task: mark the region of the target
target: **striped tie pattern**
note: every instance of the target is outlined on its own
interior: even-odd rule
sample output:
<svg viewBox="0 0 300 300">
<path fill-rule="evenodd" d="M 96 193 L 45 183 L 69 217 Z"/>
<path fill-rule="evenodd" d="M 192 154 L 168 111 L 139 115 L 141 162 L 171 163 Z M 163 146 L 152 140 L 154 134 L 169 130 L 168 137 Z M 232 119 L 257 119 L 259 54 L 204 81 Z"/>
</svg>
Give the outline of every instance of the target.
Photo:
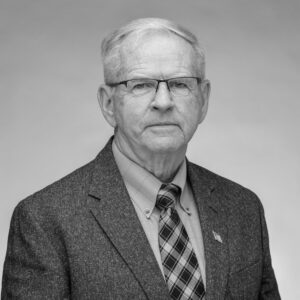
<svg viewBox="0 0 300 300">
<path fill-rule="evenodd" d="M 156 207 L 161 211 L 159 223 L 159 245 L 165 279 L 168 286 L 170 295 L 172 299 L 204 299 L 205 292 L 198 262 L 186 231 L 175 208 L 176 200 L 180 199 L 181 189 L 176 185 L 171 183 L 169 184 L 162 184 L 157 196 L 156 203 Z"/>
</svg>

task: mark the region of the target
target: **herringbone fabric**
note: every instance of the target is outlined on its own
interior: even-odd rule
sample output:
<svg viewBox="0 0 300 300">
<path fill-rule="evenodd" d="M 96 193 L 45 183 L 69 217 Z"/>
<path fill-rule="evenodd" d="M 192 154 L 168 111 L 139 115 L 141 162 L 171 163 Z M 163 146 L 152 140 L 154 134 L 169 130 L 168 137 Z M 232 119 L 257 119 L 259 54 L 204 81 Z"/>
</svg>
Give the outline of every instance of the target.
<svg viewBox="0 0 300 300">
<path fill-rule="evenodd" d="M 159 244 L 165 278 L 169 289 L 170 295 L 172 299 L 204 299 L 205 292 L 198 262 L 186 231 L 175 208 L 176 200 L 180 199 L 181 189 L 177 185 L 170 183 L 172 184 L 163 184 L 158 193 L 156 203 L 156 207 L 161 210 L 159 225 Z"/>
</svg>

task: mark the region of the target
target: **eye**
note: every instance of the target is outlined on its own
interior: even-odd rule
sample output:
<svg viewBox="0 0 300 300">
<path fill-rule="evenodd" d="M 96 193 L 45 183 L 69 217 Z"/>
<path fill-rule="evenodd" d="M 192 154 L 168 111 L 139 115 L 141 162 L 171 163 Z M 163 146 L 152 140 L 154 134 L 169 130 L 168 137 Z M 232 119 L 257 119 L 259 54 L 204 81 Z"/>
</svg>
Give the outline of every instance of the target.
<svg viewBox="0 0 300 300">
<path fill-rule="evenodd" d="M 137 82 L 139 83 L 135 83 L 132 85 L 132 89 L 137 90 L 142 90 L 154 88 L 152 87 L 154 86 L 153 83 L 149 82 Z"/>
<path fill-rule="evenodd" d="M 189 89 L 189 87 L 187 83 L 185 81 L 181 80 L 173 80 L 169 82 L 169 86 L 170 88 L 181 89 Z"/>
<path fill-rule="evenodd" d="M 128 82 L 128 86 L 129 92 L 135 95 L 142 95 L 153 92 L 156 88 L 156 81 L 148 79 L 136 79 L 129 81 Z"/>
</svg>

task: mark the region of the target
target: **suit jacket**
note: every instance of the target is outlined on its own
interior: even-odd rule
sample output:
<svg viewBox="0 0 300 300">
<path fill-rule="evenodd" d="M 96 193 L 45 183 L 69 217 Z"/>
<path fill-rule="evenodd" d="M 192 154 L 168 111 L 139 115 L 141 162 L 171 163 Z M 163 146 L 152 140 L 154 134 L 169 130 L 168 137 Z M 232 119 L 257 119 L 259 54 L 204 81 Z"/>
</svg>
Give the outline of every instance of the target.
<svg viewBox="0 0 300 300">
<path fill-rule="evenodd" d="M 165 299 L 169 299 L 168 290 L 158 265 L 136 213 L 114 159 L 110 141 L 93 161 L 60 180 L 20 202 L 13 213 L 8 240 L 8 245 L 3 275 L 1 299 Z M 206 300 L 231 299 L 280 299 L 276 281 L 271 263 L 267 229 L 262 206 L 258 198 L 250 191 L 201 167 L 188 162 L 188 176 L 198 207 L 204 242 L 206 265 Z"/>
</svg>

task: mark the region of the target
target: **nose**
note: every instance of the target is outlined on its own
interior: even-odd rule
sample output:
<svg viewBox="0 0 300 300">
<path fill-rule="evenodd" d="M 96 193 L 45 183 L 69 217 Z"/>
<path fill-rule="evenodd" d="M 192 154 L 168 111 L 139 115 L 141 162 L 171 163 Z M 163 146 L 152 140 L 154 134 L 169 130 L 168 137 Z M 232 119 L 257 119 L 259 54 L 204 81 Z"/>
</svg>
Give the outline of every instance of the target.
<svg viewBox="0 0 300 300">
<path fill-rule="evenodd" d="M 166 82 L 160 82 L 157 87 L 157 90 L 152 102 L 152 106 L 153 108 L 158 110 L 165 111 L 171 109 L 174 105 L 173 99 L 171 97 L 169 89 Z"/>
</svg>

